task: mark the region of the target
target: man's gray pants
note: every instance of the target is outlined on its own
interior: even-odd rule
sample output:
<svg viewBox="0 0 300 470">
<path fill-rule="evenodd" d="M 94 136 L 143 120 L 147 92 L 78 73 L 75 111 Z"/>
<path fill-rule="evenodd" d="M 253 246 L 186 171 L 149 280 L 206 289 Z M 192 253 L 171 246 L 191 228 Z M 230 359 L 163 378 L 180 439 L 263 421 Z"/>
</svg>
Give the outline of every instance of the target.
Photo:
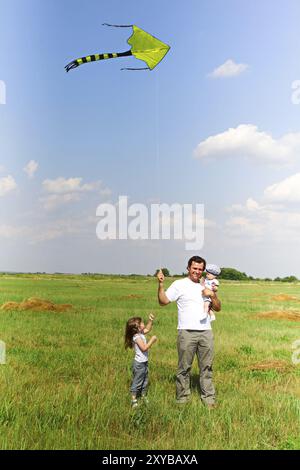
<svg viewBox="0 0 300 470">
<path fill-rule="evenodd" d="M 176 394 L 177 400 L 183 402 L 189 399 L 191 393 L 190 388 L 190 373 L 195 353 L 197 356 L 200 375 L 200 382 L 201 400 L 207 405 L 215 403 L 215 391 L 212 379 L 212 366 L 214 354 L 214 349 L 213 334 L 212 330 L 204 330 L 200 331 L 194 330 L 178 330 L 177 349 L 178 347 L 178 369 L 176 379 Z"/>
<path fill-rule="evenodd" d="M 132 394 L 138 395 L 142 394 L 142 395 L 146 394 L 147 390 L 148 382 L 148 361 L 146 362 L 139 362 L 135 360 L 134 359 L 132 366 L 133 379 L 132 382 L 130 390 Z"/>
</svg>

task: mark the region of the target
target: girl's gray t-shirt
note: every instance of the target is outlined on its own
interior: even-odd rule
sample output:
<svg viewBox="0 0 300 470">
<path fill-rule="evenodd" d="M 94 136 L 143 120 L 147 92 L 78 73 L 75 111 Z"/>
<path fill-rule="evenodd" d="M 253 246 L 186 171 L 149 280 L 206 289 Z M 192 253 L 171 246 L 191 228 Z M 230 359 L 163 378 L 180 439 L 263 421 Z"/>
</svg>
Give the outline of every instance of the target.
<svg viewBox="0 0 300 470">
<path fill-rule="evenodd" d="M 133 336 L 133 341 L 135 353 L 135 357 L 134 360 L 138 362 L 147 362 L 148 360 L 148 351 L 142 352 L 137 343 L 136 342 L 137 339 L 141 339 L 146 345 L 147 343 L 147 341 L 145 335 L 141 333 L 139 333 Z"/>
</svg>

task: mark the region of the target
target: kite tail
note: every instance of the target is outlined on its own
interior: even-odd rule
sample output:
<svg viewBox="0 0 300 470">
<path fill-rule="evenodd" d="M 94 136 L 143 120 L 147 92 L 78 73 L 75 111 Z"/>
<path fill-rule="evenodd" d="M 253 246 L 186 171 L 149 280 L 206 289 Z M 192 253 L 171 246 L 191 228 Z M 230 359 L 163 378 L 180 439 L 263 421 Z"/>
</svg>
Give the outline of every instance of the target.
<svg viewBox="0 0 300 470">
<path fill-rule="evenodd" d="M 65 66 L 66 73 L 73 69 L 78 67 L 80 65 L 91 62 L 102 60 L 127 56 L 131 56 L 132 54 L 131 50 L 128 50 L 128 51 L 120 53 L 114 53 L 96 54 L 76 59 Z"/>
<path fill-rule="evenodd" d="M 119 25 L 113 24 L 103 23 L 102 25 L 110 27 L 115 27 L 126 28 L 133 27 L 133 24 L 129 25 Z"/>
</svg>

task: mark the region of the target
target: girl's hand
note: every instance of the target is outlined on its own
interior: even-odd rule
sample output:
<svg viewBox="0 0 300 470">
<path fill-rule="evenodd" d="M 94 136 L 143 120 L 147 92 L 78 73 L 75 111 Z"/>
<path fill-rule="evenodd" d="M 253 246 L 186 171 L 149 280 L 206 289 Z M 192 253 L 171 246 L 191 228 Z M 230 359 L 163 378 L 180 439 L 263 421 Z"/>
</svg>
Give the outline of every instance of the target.
<svg viewBox="0 0 300 470">
<path fill-rule="evenodd" d="M 150 313 L 152 314 L 149 314 L 149 321 L 153 322 L 155 318 L 154 314 Z"/>
<path fill-rule="evenodd" d="M 157 336 L 152 336 L 151 340 L 153 344 L 154 343 L 157 341 Z"/>
</svg>

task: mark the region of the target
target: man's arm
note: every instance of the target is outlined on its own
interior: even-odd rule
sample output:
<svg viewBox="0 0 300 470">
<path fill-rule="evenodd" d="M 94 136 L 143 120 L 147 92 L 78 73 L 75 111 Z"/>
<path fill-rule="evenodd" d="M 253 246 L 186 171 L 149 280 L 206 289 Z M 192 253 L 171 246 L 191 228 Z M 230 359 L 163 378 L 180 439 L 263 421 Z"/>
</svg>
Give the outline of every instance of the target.
<svg viewBox="0 0 300 470">
<path fill-rule="evenodd" d="M 165 293 L 164 284 L 164 275 L 161 270 L 157 273 L 158 285 L 158 301 L 160 306 L 164 306 L 170 303 L 170 301 L 166 295 Z"/>
<path fill-rule="evenodd" d="M 221 303 L 215 292 L 209 289 L 204 289 L 203 291 L 203 295 L 207 297 L 210 297 L 211 301 L 211 309 L 215 311 L 215 312 L 219 312 L 221 309 Z"/>
</svg>

